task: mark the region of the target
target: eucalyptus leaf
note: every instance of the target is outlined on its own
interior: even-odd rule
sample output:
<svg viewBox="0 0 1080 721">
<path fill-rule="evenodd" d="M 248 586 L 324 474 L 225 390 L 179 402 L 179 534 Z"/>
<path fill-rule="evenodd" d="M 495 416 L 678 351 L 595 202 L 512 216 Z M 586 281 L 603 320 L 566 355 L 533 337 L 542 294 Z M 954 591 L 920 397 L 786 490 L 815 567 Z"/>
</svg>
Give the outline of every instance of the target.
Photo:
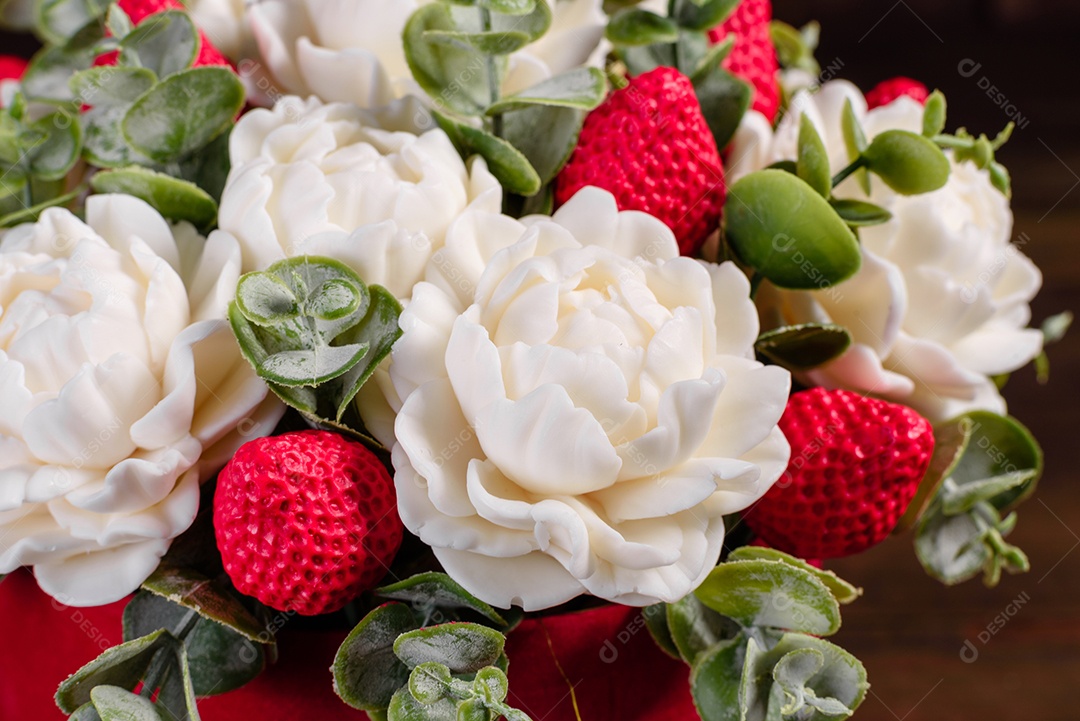
<svg viewBox="0 0 1080 721">
<path fill-rule="evenodd" d="M 121 124 L 130 106 L 121 104 L 95 106 L 81 114 L 84 133 L 83 155 L 93 165 L 104 168 L 117 168 L 138 165 L 152 165 L 153 161 L 143 154 L 130 147 L 121 130 Z"/>
<path fill-rule="evenodd" d="M 535 105 L 503 114 L 503 137 L 525 157 L 543 184 L 552 182 L 569 159 L 577 143 L 585 116 L 585 111 L 577 108 L 545 105 Z M 531 194 L 520 193 L 533 198 L 537 193 Z"/>
<path fill-rule="evenodd" d="M 865 201 L 833 198 L 829 202 L 835 212 L 851 227 L 861 227 L 877 225 L 887 222 L 892 219 L 892 214 L 887 210 L 877 205 Z"/>
<path fill-rule="evenodd" d="M 200 39 L 194 23 L 187 12 L 174 10 L 154 14 L 151 21 L 141 23 L 121 40 L 120 45 L 122 53 L 135 53 L 141 66 L 150 69 L 159 79 L 164 79 L 191 66 L 197 56 Z"/>
<path fill-rule="evenodd" d="M 596 107 L 603 101 L 606 91 L 606 81 L 603 74 L 598 68 L 575 68 L 574 69 L 547 79 L 516 94 L 504 97 L 489 106 L 486 112 L 489 116 L 501 114 L 511 110 L 518 110 L 537 105 L 565 107 L 590 110 Z"/>
<path fill-rule="evenodd" d="M 525 33 L 512 31 L 492 31 L 473 33 L 459 31 L 437 30 L 428 30 L 423 33 L 423 39 L 429 43 L 449 45 L 469 52 L 475 51 L 488 55 L 508 55 L 524 48 L 532 41 L 531 37 Z"/>
<path fill-rule="evenodd" d="M 34 55 L 20 81 L 20 90 L 28 99 L 59 103 L 71 102 L 76 99 L 69 86 L 69 81 L 74 74 L 91 67 L 95 56 L 89 49 L 52 46 L 43 49 Z M 97 30 L 96 24 L 89 29 Z"/>
<path fill-rule="evenodd" d="M 119 39 L 123 38 L 133 30 L 134 25 L 126 12 L 117 4 L 113 4 L 108 7 L 106 15 L 106 25 L 111 35 Z"/>
<path fill-rule="evenodd" d="M 974 425 L 963 417 L 936 424 L 933 429 L 935 442 L 930 464 L 911 503 L 894 530 L 894 534 L 913 528 L 937 496 L 938 490 L 946 479 L 951 476 L 967 448 Z"/>
<path fill-rule="evenodd" d="M 163 562 L 143 584 L 144 589 L 173 603 L 196 611 L 203 617 L 220 624 L 256 643 L 265 643 L 265 628 L 233 595 L 224 591 L 214 582 L 194 570 L 179 568 Z"/>
<path fill-rule="evenodd" d="M 969 425 L 971 438 L 965 452 L 951 475 L 952 480 L 961 485 L 1019 471 L 1034 471 L 1033 475 L 1023 484 L 1006 491 L 993 499 L 992 505 L 1003 512 L 1013 508 L 1033 493 L 1043 466 L 1043 452 L 1029 430 L 1015 419 L 985 411 L 974 411 L 963 416 Z"/>
<path fill-rule="evenodd" d="M 913 195 L 931 192 L 944 186 L 950 174 L 949 160 L 933 141 L 920 135 L 902 130 L 887 130 L 874 138 L 862 154 L 869 170 L 878 176 L 893 190 L 904 195 Z"/>
<path fill-rule="evenodd" d="M 455 700 L 445 698 L 430 704 L 423 704 L 415 699 L 408 688 L 402 688 L 393 695 L 387 710 L 387 721 L 459 721 L 458 704 Z"/>
<path fill-rule="evenodd" d="M 72 714 L 68 717 L 68 721 L 101 721 L 101 717 L 94 707 L 92 702 L 88 702 L 80 707 Z"/>
<path fill-rule="evenodd" d="M 754 560 L 779 561 L 796 567 L 814 575 L 825 585 L 841 605 L 853 602 L 862 595 L 862 589 L 857 587 L 842 579 L 833 572 L 828 570 L 818 568 L 801 559 L 772 548 L 757 546 L 742 546 L 731 552 L 728 557 L 729 561 Z"/>
<path fill-rule="evenodd" d="M 918 526 L 915 541 L 916 555 L 928 574 L 949 586 L 974 578 L 990 560 L 992 555 L 990 550 L 982 541 L 983 531 L 969 514 L 946 516 L 940 513 L 929 513 Z"/>
<path fill-rule="evenodd" d="M 694 593 L 706 606 L 748 628 L 759 626 L 798 631 L 823 636 L 834 634 L 840 627 L 840 615 L 838 602 L 826 586 L 816 575 L 786 563 L 761 560 L 748 560 L 723 563 L 713 570 Z"/>
<path fill-rule="evenodd" d="M 949 484 L 941 492 L 942 513 L 950 516 L 971 511 L 982 501 L 990 501 L 1027 483 L 1037 474 L 1035 468 L 1021 471 L 1015 471 L 985 479 L 965 483 L 961 485 Z"/>
<path fill-rule="evenodd" d="M 151 701 L 122 688 L 109 685 L 102 685 L 94 688 L 91 693 L 92 703 L 103 721 L 162 721 L 162 717 L 157 708 Z"/>
<path fill-rule="evenodd" d="M 123 117 L 122 128 L 124 136 L 132 147 L 154 159 L 163 162 L 182 158 L 206 146 L 229 127 L 244 104 L 245 94 L 242 83 L 232 71 L 222 67 L 212 66 L 193 68 L 171 75 L 137 100 Z"/>
<path fill-rule="evenodd" d="M 659 648 L 665 653 L 673 658 L 681 660 L 682 656 L 674 641 L 668 623 L 666 603 L 659 603 L 643 608 L 642 613 L 647 629 Z"/>
<path fill-rule="evenodd" d="M 741 0 L 704 0 L 704 2 L 691 2 L 687 0 L 677 0 L 672 16 L 681 27 L 692 30 L 707 31 L 715 27 L 728 18 L 739 4 Z"/>
<path fill-rule="evenodd" d="M 452 680 L 452 676 L 448 667 L 441 663 L 435 662 L 427 662 L 414 667 L 409 677 L 408 688 L 413 697 L 422 704 L 429 705 L 447 697 L 447 692 Z"/>
<path fill-rule="evenodd" d="M 410 675 L 409 667 L 399 661 L 394 652 L 394 644 L 400 635 L 417 628 L 417 620 L 407 605 L 394 602 L 373 609 L 349 634 L 337 652 L 332 668 L 335 691 L 347 705 L 364 710 L 379 710 L 388 708 L 396 692 L 402 690 L 410 697 L 407 687 Z"/>
<path fill-rule="evenodd" d="M 538 0 L 477 0 L 479 5 L 498 13 L 515 16 L 527 15 L 534 12 Z"/>
<path fill-rule="evenodd" d="M 97 193 L 118 193 L 135 196 L 147 202 L 163 216 L 173 221 L 187 221 L 199 228 L 205 228 L 211 225 L 217 217 L 218 205 L 211 196 L 193 183 L 139 166 L 128 167 L 100 172 L 91 177 L 91 186 Z"/>
<path fill-rule="evenodd" d="M 175 656 L 169 672 L 159 690 L 157 698 L 157 706 L 169 721 L 201 721 L 197 705 L 196 696 L 188 655 L 183 648 L 177 647 L 174 651 Z"/>
<path fill-rule="evenodd" d="M 607 40 L 617 45 L 630 46 L 644 46 L 659 43 L 673 43 L 679 39 L 679 27 L 673 20 L 643 9 L 633 7 L 618 11 L 610 20 L 604 33 Z"/>
<path fill-rule="evenodd" d="M 800 129 L 798 139 L 797 175 L 809 185 L 820 195 L 826 199 L 831 195 L 831 177 L 828 154 L 819 133 L 808 115 L 804 113 L 800 117 Z"/>
<path fill-rule="evenodd" d="M 390 353 L 395 342 L 403 334 L 398 322 L 403 307 L 390 292 L 381 286 L 374 285 L 369 287 L 370 303 L 367 313 L 358 324 L 337 338 L 341 342 L 366 346 L 368 350 L 364 357 L 338 379 L 341 390 L 336 395 L 336 421 L 340 423 L 348 407 L 364 384 L 368 381 L 379 365 Z"/>
<path fill-rule="evenodd" d="M 854 161 L 859 158 L 868 145 L 866 137 L 860 121 L 855 114 L 850 98 L 845 99 L 841 117 L 841 124 L 842 134 L 847 152 L 849 161 Z M 863 192 L 869 196 L 871 188 L 869 175 L 865 169 L 860 169 L 855 174 L 855 178 Z"/>
<path fill-rule="evenodd" d="M 739 693 L 746 649 L 746 637 L 741 635 L 735 638 L 715 644 L 699 656 L 692 667 L 690 679 L 692 697 L 699 714 L 704 721 L 743 721 L 744 717 L 740 714 Z"/>
<path fill-rule="evenodd" d="M 752 101 L 753 91 L 749 84 L 717 65 L 695 74 L 692 81 L 704 117 L 716 142 L 718 148 L 722 149 L 726 147 L 733 136 Z"/>
<path fill-rule="evenodd" d="M 473 682 L 474 691 L 488 704 L 498 703 L 505 700 L 509 691 L 509 682 L 505 672 L 494 666 L 489 666 L 478 671 Z"/>
<path fill-rule="evenodd" d="M 36 14 L 36 28 L 51 43 L 61 46 L 87 24 L 98 21 L 105 13 L 108 6 L 108 0 L 40 0 L 35 4 Z"/>
<path fill-rule="evenodd" d="M 755 344 L 755 350 L 774 362 L 794 370 L 809 370 L 825 364 L 839 357 L 850 347 L 851 337 L 848 331 L 840 325 L 810 323 L 783 327 L 761 334 Z"/>
<path fill-rule="evenodd" d="M 59 685 L 55 699 L 60 710 L 67 714 L 74 713 L 80 706 L 91 701 L 91 691 L 95 686 L 110 685 L 129 689 L 135 687 L 157 653 L 176 641 L 168 632 L 160 630 L 108 649 L 92 661 L 81 668 Z"/>
<path fill-rule="evenodd" d="M 507 191 L 525 196 L 535 195 L 543 185 L 541 178 L 526 156 L 510 142 L 487 132 L 456 121 L 438 112 L 433 112 L 436 121 L 447 134 L 462 155 L 466 157 L 477 154 L 483 157 L 487 163 L 491 172 Z M 532 129 L 533 134 L 542 137 L 537 129 Z"/>
<path fill-rule="evenodd" d="M 446 664 L 454 674 L 473 673 L 494 663 L 502 653 L 505 641 L 503 634 L 488 627 L 472 623 L 463 622 L 433 626 L 403 633 L 394 642 L 394 652 L 402 662 L 411 667 L 427 662 L 435 661 Z"/>
<path fill-rule="evenodd" d="M 151 88 L 156 83 L 156 76 L 151 70 L 141 67 L 104 66 L 91 68 L 75 73 L 70 79 L 69 84 L 72 92 L 81 104 L 91 106 L 104 106 L 129 105 Z"/>
<path fill-rule="evenodd" d="M 695 596 L 691 594 L 676 602 L 667 605 L 666 612 L 667 629 L 680 657 L 687 663 L 693 666 L 698 656 L 722 641 L 736 635 L 740 628 L 730 621 L 706 606 Z"/>
<path fill-rule="evenodd" d="M 36 222 L 42 212 L 52 207 L 65 207 L 82 195 L 85 189 L 81 187 L 69 193 L 51 198 L 28 208 L 22 208 L 0 217 L 0 228 L 7 228 L 26 223 Z"/>
<path fill-rule="evenodd" d="M 445 573 L 427 572 L 412 576 L 405 580 L 376 589 L 374 593 L 382 597 L 441 608 L 473 610 L 500 626 L 508 625 L 506 620 L 496 609 L 472 595 Z"/>
<path fill-rule="evenodd" d="M 30 171 L 39 180 L 60 180 L 68 174 L 80 157 L 82 146 L 82 129 L 77 119 L 62 110 L 41 118 L 30 125 L 30 130 L 42 133 L 45 137 L 43 141 L 32 149 L 28 155 Z"/>
<path fill-rule="evenodd" d="M 486 57 L 478 50 L 435 41 L 428 36 L 428 32 L 445 33 L 460 32 L 449 7 L 441 3 L 431 3 L 416 10 L 406 24 L 403 36 L 405 56 L 413 77 L 423 90 L 435 99 L 437 108 L 448 108 L 466 115 L 479 115 L 492 101 L 491 88 L 500 86 L 502 80 L 489 77 L 491 69 Z"/>
<path fill-rule="evenodd" d="M 783 171 L 774 169 L 755 172 L 741 178 L 730 187 L 724 213 L 728 242 L 741 260 L 781 288 L 800 289 L 823 289 L 847 279 L 861 266 L 861 251 L 852 232 L 826 201 L 802 180 Z"/>
</svg>

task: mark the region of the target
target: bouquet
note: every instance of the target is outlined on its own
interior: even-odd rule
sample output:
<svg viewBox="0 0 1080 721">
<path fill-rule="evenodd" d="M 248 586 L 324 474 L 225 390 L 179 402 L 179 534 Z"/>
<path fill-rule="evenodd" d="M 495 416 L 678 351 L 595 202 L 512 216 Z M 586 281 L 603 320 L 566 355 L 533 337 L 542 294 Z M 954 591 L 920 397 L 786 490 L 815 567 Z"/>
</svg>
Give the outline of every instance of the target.
<svg viewBox="0 0 1080 721">
<path fill-rule="evenodd" d="M 1002 398 L 1008 375 L 1033 362 L 1041 379 L 1049 372 L 1044 347 L 1066 333 L 1067 312 L 1029 328 L 1041 273 L 1012 240 L 1009 171 L 996 159 L 1013 126 L 990 135 L 949 128 L 945 96 L 905 77 L 886 81 L 865 95 L 846 80 L 819 81 L 816 24 L 797 29 L 772 19 L 770 0 L 190 0 L 6 0 L 3 22 L 35 33 L 43 45 L 31 60 L 0 60 L 0 557 L 0 574 L 30 567 L 41 589 L 64 607 L 123 605 L 123 638 L 62 682 L 54 701 L 72 719 L 199 719 L 199 698 L 233 692 L 280 662 L 275 635 L 284 626 L 340 629 L 344 638 L 322 685 L 373 720 L 541 718 L 518 701 L 532 669 L 514 664 L 516 648 L 553 642 L 543 622 L 576 613 L 582 629 L 622 613 L 598 656 L 614 662 L 640 628 L 682 667 L 693 708 L 705 721 L 842 718 L 854 715 L 870 686 L 862 663 L 828 639 L 862 591 L 822 566 L 906 532 L 925 571 L 947 585 L 1029 570 L 1026 555 L 1006 540 L 1042 471 L 1042 451 Z M 572 683 L 560 718 L 579 711 Z"/>
</svg>

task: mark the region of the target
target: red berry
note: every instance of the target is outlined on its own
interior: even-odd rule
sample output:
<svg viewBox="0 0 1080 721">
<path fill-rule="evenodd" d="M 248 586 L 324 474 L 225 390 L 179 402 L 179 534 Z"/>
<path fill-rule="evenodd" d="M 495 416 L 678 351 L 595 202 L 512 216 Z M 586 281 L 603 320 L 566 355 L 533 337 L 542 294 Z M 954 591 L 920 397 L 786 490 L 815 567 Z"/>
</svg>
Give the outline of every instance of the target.
<svg viewBox="0 0 1080 721">
<path fill-rule="evenodd" d="M 556 203 L 563 204 L 583 187 L 593 185 L 612 192 L 621 210 L 638 210 L 654 215 L 673 230 L 683 255 L 695 255 L 710 234 L 718 228 L 725 195 L 723 167 L 714 138 L 704 118 L 690 80 L 674 68 L 660 67 L 629 80 L 627 86 L 612 93 L 607 100 L 587 116 L 575 150 L 557 179 Z"/>
<path fill-rule="evenodd" d="M 780 91 L 777 78 L 778 62 L 775 47 L 772 42 L 769 28 L 772 18 L 771 0 L 742 0 L 730 16 L 721 24 L 709 32 L 710 40 L 714 43 L 721 42 L 729 33 L 734 33 L 735 41 L 731 51 L 723 63 L 723 67 L 751 84 L 755 90 L 751 108 L 760 112 L 772 123 L 779 109 Z"/>
<path fill-rule="evenodd" d="M 867 104 L 869 109 L 890 104 L 897 99 L 903 96 L 911 97 L 918 102 L 925 104 L 929 94 L 927 87 L 918 81 L 905 77 L 897 77 L 880 83 L 866 95 Z"/>
<path fill-rule="evenodd" d="M 393 481 L 381 461 L 364 446 L 334 433 L 323 431 L 302 431 L 254 440 L 242 446 L 219 475 L 214 501 L 214 528 L 225 569 L 238 590 L 275 609 L 309 615 L 334 612 L 379 581 L 386 572 L 402 540 L 403 527 L 397 512 Z"/>
<path fill-rule="evenodd" d="M 793 395 L 779 424 L 793 448 L 787 472 L 745 516 L 747 524 L 767 545 L 804 558 L 835 558 L 859 553 L 887 538 L 912 500 L 927 470 L 935 446 L 931 424 L 912 409 L 845 391 L 816 388 Z"/>
<path fill-rule="evenodd" d="M 129 17 L 134 25 L 138 25 L 151 15 L 169 10 L 185 10 L 184 4 L 178 0 L 119 0 L 118 5 Z M 215 66 L 232 66 L 229 61 L 209 40 L 203 32 L 199 30 L 199 50 L 192 67 Z M 108 66 L 115 65 L 117 53 L 114 51 L 100 56 L 94 61 L 94 66 Z"/>
<path fill-rule="evenodd" d="M 11 79 L 20 80 L 27 66 L 27 61 L 21 58 L 13 56 L 0 55 L 0 80 L 6 80 Z"/>
</svg>

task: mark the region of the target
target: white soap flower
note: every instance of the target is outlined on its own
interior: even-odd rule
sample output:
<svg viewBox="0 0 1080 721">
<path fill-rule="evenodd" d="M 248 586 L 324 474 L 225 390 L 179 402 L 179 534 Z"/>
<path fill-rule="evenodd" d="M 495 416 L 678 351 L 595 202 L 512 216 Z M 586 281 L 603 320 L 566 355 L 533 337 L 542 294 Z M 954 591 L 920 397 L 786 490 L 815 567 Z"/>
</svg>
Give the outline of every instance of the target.
<svg viewBox="0 0 1080 721">
<path fill-rule="evenodd" d="M 280 94 L 314 95 L 327 102 L 349 102 L 365 108 L 377 108 L 407 94 L 422 94 L 407 66 L 401 35 L 408 19 L 417 8 L 433 0 L 263 0 L 249 9 L 252 28 L 264 62 Z M 553 13 L 552 27 L 539 41 L 510 56 L 504 93 L 516 92 L 563 71 L 586 64 L 600 43 L 606 21 L 601 0 L 549 0 Z"/>
<path fill-rule="evenodd" d="M 255 110 L 240 118 L 229 141 L 232 169 L 221 202 L 218 225 L 238 238 L 243 255 L 243 271 L 261 270 L 286 257 L 307 254 L 335 257 L 354 268 L 366 282 L 383 285 L 399 298 L 408 299 L 433 252 L 441 247 L 448 225 L 470 205 L 495 211 L 501 206 L 501 187 L 478 157 L 468 169 L 444 132 L 436 128 L 420 135 L 394 129 L 407 126 L 416 106 L 405 103 L 393 108 L 397 115 L 370 113 L 351 105 L 290 97 L 282 100 L 271 110 Z"/>
<path fill-rule="evenodd" d="M 853 177 L 834 191 L 838 197 L 868 200 L 889 210 L 894 218 L 885 224 L 859 229 L 864 265 L 854 277 L 834 287 L 814 292 L 766 290 L 761 297 L 767 323 L 837 322 L 849 329 L 855 343 L 841 358 L 807 375 L 812 382 L 874 394 L 909 404 L 935 422 L 978 408 L 1004 414 L 1007 406 L 990 377 L 1019 369 L 1041 352 L 1042 333 L 1030 328 L 1030 302 L 1041 286 L 1041 273 L 1020 250 L 1024 237 L 1012 244 L 1013 218 L 1007 199 L 991 184 L 989 173 L 970 162 L 953 162 L 948 184 L 933 193 L 902 197 L 873 177 L 871 196 L 864 195 Z M 762 117 L 748 112 L 733 143 L 731 175 L 739 177 L 777 161 L 796 158 L 800 116 L 805 113 L 822 135 L 834 174 L 849 163 L 840 128 L 844 102 L 849 100 L 869 139 L 891 128 L 921 133 L 923 106 L 907 96 L 868 112 L 865 99 L 855 86 L 841 80 L 824 84 L 818 93 L 800 92 L 774 133 Z"/>
<path fill-rule="evenodd" d="M 552 217 L 533 216 L 519 221 L 500 215 L 471 214 L 458 220 L 401 318 L 404 334 L 394 349 L 389 373 L 392 405 L 398 406 L 393 453 L 400 514 L 407 527 L 432 547 L 449 574 L 478 597 L 503 608 L 515 603 L 530 611 L 559 604 L 583 593 L 634 606 L 680 599 L 700 584 L 719 558 L 724 531 L 722 516 L 744 509 L 765 493 L 786 467 L 790 448 L 776 424 L 784 409 L 791 379 L 780 367 L 764 367 L 752 358 L 759 325 L 745 276 L 732 264 L 712 265 L 681 257 L 673 235 L 661 222 L 640 212 L 619 212 L 611 194 L 586 187 Z"/>
<path fill-rule="evenodd" d="M 146 203 L 128 196 L 102 195 L 87 200 L 85 223 L 64 209 L 46 210 L 39 221 L 7 231 L 0 246 L 0 479 L 0 573 L 32 565 L 41 588 L 69 605 L 96 605 L 116 601 L 136 589 L 154 569 L 174 538 L 190 525 L 198 508 L 199 486 L 245 439 L 271 431 L 282 409 L 242 357 L 223 314 L 239 277 L 240 254 L 235 240 L 220 232 L 204 240 L 188 223 L 172 227 Z"/>
</svg>

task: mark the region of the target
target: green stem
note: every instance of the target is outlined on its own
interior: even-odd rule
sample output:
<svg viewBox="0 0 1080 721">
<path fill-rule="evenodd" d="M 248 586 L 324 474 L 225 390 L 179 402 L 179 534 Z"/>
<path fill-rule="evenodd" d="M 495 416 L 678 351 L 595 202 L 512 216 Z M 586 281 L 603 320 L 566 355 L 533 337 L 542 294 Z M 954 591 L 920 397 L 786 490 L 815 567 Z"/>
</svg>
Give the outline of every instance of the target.
<svg viewBox="0 0 1080 721">
<path fill-rule="evenodd" d="M 497 62 L 494 55 L 487 54 L 487 70 L 491 105 L 500 100 L 501 92 Z M 481 31 L 489 33 L 492 29 L 491 11 L 486 7 L 480 6 Z M 492 133 L 496 136 L 501 138 L 503 134 L 503 119 L 500 113 L 492 119 Z"/>
<path fill-rule="evenodd" d="M 867 166 L 867 161 L 862 155 L 838 173 L 832 180 L 832 187 L 835 188 L 850 176 L 859 170 Z"/>
<path fill-rule="evenodd" d="M 143 679 L 143 686 L 140 692 L 141 697 L 151 698 L 163 681 L 170 667 L 170 657 L 173 651 L 171 645 L 158 651 L 155 655 L 147 672 Z M 180 622 L 176 630 L 171 633 L 181 644 L 197 623 L 200 617 L 194 609 L 190 609 Z"/>
</svg>

